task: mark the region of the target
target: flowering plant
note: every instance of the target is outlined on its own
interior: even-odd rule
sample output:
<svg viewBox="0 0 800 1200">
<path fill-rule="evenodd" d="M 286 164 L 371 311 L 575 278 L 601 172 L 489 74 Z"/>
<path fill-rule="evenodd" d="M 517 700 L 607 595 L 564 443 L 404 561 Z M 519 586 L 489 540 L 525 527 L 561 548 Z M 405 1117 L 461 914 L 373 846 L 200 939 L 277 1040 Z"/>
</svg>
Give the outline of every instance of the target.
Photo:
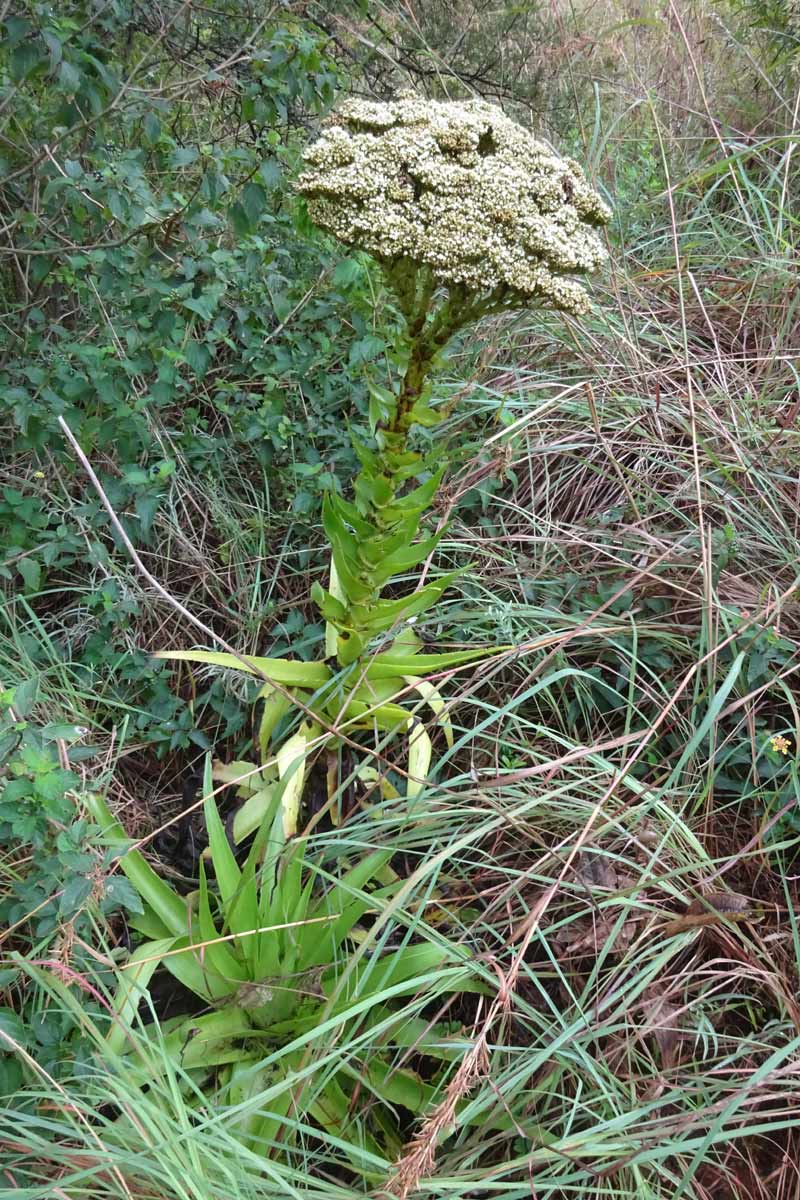
<svg viewBox="0 0 800 1200">
<path fill-rule="evenodd" d="M 150 940 L 136 950 L 120 992 L 109 1044 L 124 1051 L 125 1032 L 156 967 L 163 962 L 200 1001 L 220 1010 L 172 1022 L 143 1072 L 133 1061 L 144 1086 L 181 1070 L 196 1095 L 210 1090 L 240 1113 L 244 1145 L 270 1155 L 280 1147 L 289 1112 L 345 1140 L 359 1094 L 371 1096 L 366 1112 L 385 1103 L 422 1113 L 433 1101 L 434 1089 L 397 1065 L 394 1055 L 406 1049 L 446 1063 L 452 1051 L 442 1027 L 394 1008 L 394 996 L 474 989 L 465 952 L 429 930 L 423 916 L 414 916 L 415 945 L 371 955 L 342 953 L 359 939 L 355 926 L 376 901 L 396 904 L 402 892 L 391 868 L 391 848 L 368 854 L 319 895 L 305 836 L 295 837 L 309 767 L 320 750 L 362 745 L 366 733 L 408 731 L 407 797 L 415 796 L 429 775 L 432 738 L 403 700 L 410 690 L 422 696 L 453 743 L 442 700 L 428 676 L 481 655 L 484 649 L 424 654 L 407 621 L 437 602 L 453 574 L 391 598 L 383 590 L 429 557 L 441 535 L 417 536 L 445 471 L 414 446 L 416 426 L 436 427 L 444 413 L 432 403 L 430 379 L 439 355 L 457 332 L 485 315 L 538 303 L 578 315 L 589 301 L 573 274 L 595 270 L 605 255 L 597 231 L 610 215 L 579 169 L 489 105 L 437 103 L 406 97 L 388 105 L 355 101 L 343 107 L 309 151 L 297 186 L 319 226 L 374 256 L 394 292 L 403 320 L 395 355 L 397 371 L 386 386 L 371 385 L 370 436 L 353 439 L 361 466 L 351 498 L 329 495 L 322 516 L 333 555 L 329 587 L 316 583 L 312 593 L 328 624 L 325 661 L 303 662 L 194 650 L 164 652 L 161 657 L 216 664 L 261 676 L 263 708 L 258 735 L 259 763 L 217 764 L 214 777 L 244 800 L 230 825 L 234 843 L 256 834 L 243 866 L 239 865 L 214 802 L 210 762 L 202 785 L 209 840 L 196 896 L 180 898 L 134 850 L 123 853 L 122 866 L 144 903 L 135 927 Z M 352 1018 L 373 1042 L 364 1062 L 326 1073 L 324 1083 L 306 1088 L 307 1045 Z M 372 1155 L 399 1151 L 378 1108 L 372 1125 L 359 1125 L 359 1144 Z M 98 797 L 91 808 L 113 846 L 125 847 L 125 833 Z M 396 795 L 384 772 L 365 764 L 357 774 Z M 328 793 L 333 816 L 338 786 L 335 755 L 328 753 Z M 215 871 L 213 889 L 206 875 L 206 858 Z"/>
<path fill-rule="evenodd" d="M 438 102 L 407 95 L 387 104 L 352 99 L 333 114 L 319 139 L 307 149 L 297 187 L 314 222 L 346 244 L 367 252 L 381 266 L 403 319 L 394 357 L 398 370 L 387 386 L 370 383 L 370 441 L 356 435 L 354 443 L 361 467 L 350 499 L 330 493 L 323 507 L 323 523 L 333 552 L 329 586 L 314 585 L 313 596 L 327 622 L 326 662 L 304 663 L 252 658 L 253 670 L 267 679 L 259 743 L 264 760 L 257 801 L 251 796 L 235 828 L 241 837 L 255 829 L 276 788 L 285 789 L 285 830 L 293 830 L 309 757 L 326 739 L 325 730 L 351 735 L 355 730 L 409 731 L 408 796 L 415 795 L 430 770 L 431 738 L 398 699 L 415 688 L 439 714 L 444 706 L 425 675 L 480 656 L 481 650 L 425 655 L 406 622 L 435 604 L 456 573 L 446 574 L 406 594 L 382 595 L 395 578 L 412 571 L 433 552 L 442 533 L 419 538 L 420 522 L 434 499 L 447 464 L 435 464 L 414 447 L 414 427 L 436 427 L 447 411 L 432 404 L 430 378 L 442 351 L 460 330 L 488 315 L 536 305 L 578 315 L 589 308 L 587 292 L 574 276 L 597 270 L 606 256 L 598 230 L 610 219 L 610 210 L 587 182 L 581 168 L 484 101 Z M 300 701 L 306 719 L 270 761 L 270 740 L 291 709 L 293 696 Z M 226 653 L 183 651 L 163 655 L 243 669 L 243 662 Z M 387 645 L 392 634 L 405 625 L 403 644 Z"/>
</svg>

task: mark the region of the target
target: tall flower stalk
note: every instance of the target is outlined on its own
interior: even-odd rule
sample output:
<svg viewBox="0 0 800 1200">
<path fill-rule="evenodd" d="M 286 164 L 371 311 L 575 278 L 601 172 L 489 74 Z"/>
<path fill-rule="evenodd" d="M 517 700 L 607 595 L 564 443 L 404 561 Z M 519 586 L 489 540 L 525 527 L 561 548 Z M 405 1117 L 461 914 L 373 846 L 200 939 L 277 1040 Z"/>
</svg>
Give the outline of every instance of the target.
<svg viewBox="0 0 800 1200">
<path fill-rule="evenodd" d="M 371 387 L 370 421 L 374 444 L 354 440 L 361 465 L 352 502 L 329 496 L 323 518 L 334 556 L 330 591 L 317 587 L 314 594 L 329 625 L 327 650 L 345 666 L 363 655 L 372 639 L 437 601 L 452 575 L 394 601 L 381 600 L 381 592 L 391 578 L 417 567 L 436 545 L 435 537 L 416 542 L 421 516 L 432 503 L 444 470 L 441 466 L 416 488 L 411 483 L 429 466 L 410 443 L 414 425 L 435 426 L 444 414 L 430 405 L 430 377 L 440 353 L 460 330 L 491 314 L 536 305 L 578 314 L 587 310 L 588 296 L 572 275 L 596 270 L 606 255 L 596 229 L 608 220 L 610 211 L 588 183 L 578 163 L 560 156 L 489 103 L 430 102 L 413 96 L 384 104 L 355 100 L 343 106 L 305 156 L 306 170 L 297 184 L 314 221 L 347 244 L 367 251 L 382 267 L 402 313 L 402 369 L 392 388 Z"/>
</svg>

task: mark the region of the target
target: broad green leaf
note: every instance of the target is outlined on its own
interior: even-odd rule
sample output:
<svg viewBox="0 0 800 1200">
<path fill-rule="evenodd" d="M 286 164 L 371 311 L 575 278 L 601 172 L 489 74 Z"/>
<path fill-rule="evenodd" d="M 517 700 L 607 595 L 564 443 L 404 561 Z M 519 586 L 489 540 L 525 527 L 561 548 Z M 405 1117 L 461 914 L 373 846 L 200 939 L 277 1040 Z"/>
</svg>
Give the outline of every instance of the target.
<svg viewBox="0 0 800 1200">
<path fill-rule="evenodd" d="M 353 606 L 352 613 L 355 624 L 375 633 L 386 631 L 398 623 L 418 614 L 437 603 L 443 593 L 453 580 L 464 572 L 453 571 L 426 585 L 416 591 L 396 600 L 379 601 L 368 608 L 358 605 Z"/>
<path fill-rule="evenodd" d="M 258 978 L 255 967 L 259 959 L 261 934 L 252 932 L 260 927 L 258 895 L 258 883 L 256 877 L 256 857 L 250 852 L 242 870 L 240 887 L 237 895 L 226 911 L 226 922 L 231 932 L 246 935 L 237 940 L 237 946 L 242 958 L 249 966 L 251 978 Z"/>
<path fill-rule="evenodd" d="M 119 981 L 113 1005 L 114 1020 L 106 1039 L 109 1049 L 114 1053 L 124 1053 L 129 1031 L 135 1020 L 138 1009 L 154 973 L 160 966 L 163 954 L 173 948 L 176 939 L 172 937 L 144 943 L 136 949 L 126 964 L 117 971 Z"/>
<path fill-rule="evenodd" d="M 403 680 L 399 675 L 391 677 L 375 679 L 367 678 L 350 694 L 349 699 L 359 701 L 373 705 L 391 702 L 403 692 L 409 691 Z"/>
<path fill-rule="evenodd" d="M 143 912 L 129 914 L 128 921 L 132 928 L 149 940 L 159 940 L 168 936 L 171 931 L 146 902 L 143 902 Z"/>
<path fill-rule="evenodd" d="M 424 1082 L 418 1074 L 408 1068 L 401 1068 L 387 1062 L 379 1056 L 373 1056 L 356 1067 L 347 1062 L 343 1063 L 343 1071 L 386 1103 L 392 1105 L 399 1105 L 417 1115 L 423 1114 L 434 1102 L 437 1095 L 437 1089 Z"/>
<path fill-rule="evenodd" d="M 384 1037 L 389 1044 L 414 1050 L 415 1052 L 448 1061 L 461 1061 L 469 1044 L 464 1034 L 449 1034 L 441 1025 L 434 1025 L 426 1018 L 412 1016 L 405 1012 L 396 1013 L 388 1007 L 376 1004 L 370 1011 L 368 1019 L 364 1023 L 369 1026 L 381 1024 L 389 1025 L 393 1018 L 396 1023 Z"/>
<path fill-rule="evenodd" d="M 364 539 L 375 535 L 379 531 L 361 515 L 355 505 L 339 496 L 330 495 L 330 503 L 341 519 L 353 528 L 359 539 Z"/>
<path fill-rule="evenodd" d="M 413 513 L 417 514 L 426 510 L 430 505 L 437 491 L 444 473 L 444 467 L 441 467 L 423 484 L 403 497 L 394 504 L 385 508 L 384 516 L 387 521 L 400 520 Z"/>
<path fill-rule="evenodd" d="M 165 1056 L 171 1059 L 174 1064 L 186 1070 L 210 1068 L 227 1063 L 250 1060 L 257 1056 L 252 1047 L 241 1043 L 247 1043 L 255 1034 L 247 1014 L 241 1009 L 233 1005 L 225 1005 L 221 1011 L 181 1020 L 176 1026 L 169 1031 L 164 1041 Z"/>
<path fill-rule="evenodd" d="M 22 576 L 24 581 L 24 591 L 27 596 L 35 593 L 40 589 L 41 583 L 41 566 L 37 560 L 29 557 L 24 557 L 19 559 L 16 565 L 19 572 Z"/>
<path fill-rule="evenodd" d="M 241 873 L 230 845 L 214 799 L 210 756 L 206 755 L 203 786 L 204 792 L 204 812 L 215 876 L 223 906 L 227 907 L 239 888 L 241 877 Z"/>
<path fill-rule="evenodd" d="M 176 941 L 170 953 L 163 956 L 163 965 L 182 985 L 208 1003 L 226 998 L 230 995 L 231 985 L 223 980 L 219 979 L 215 970 L 207 971 L 203 964 L 204 947 L 197 945 L 197 940 L 184 937 Z"/>
<path fill-rule="evenodd" d="M 328 591 L 322 587 L 319 581 L 315 581 L 311 590 L 311 598 L 326 619 L 329 628 L 331 621 L 340 624 L 347 620 L 347 607 Z M 334 656 L 327 654 L 328 643 L 326 643 L 326 657 Z M 332 570 L 335 570 L 335 565 L 332 565 Z M 332 632 L 336 633 L 335 627 Z"/>
<path fill-rule="evenodd" d="M 444 529 L 429 538 L 387 556 L 383 561 L 380 566 L 375 568 L 375 578 L 382 584 L 395 575 L 403 574 L 411 570 L 425 560 L 435 549 L 444 534 Z"/>
<path fill-rule="evenodd" d="M 378 425 L 387 422 L 395 411 L 397 397 L 393 392 L 367 378 L 367 386 L 369 394 L 369 406 L 368 413 L 371 432 L 374 434 Z"/>
<path fill-rule="evenodd" d="M 336 571 L 337 583 L 342 599 L 352 602 L 361 602 L 366 600 L 373 590 L 373 586 L 367 579 L 361 578 L 358 557 L 358 542 L 356 536 L 348 529 L 329 495 L 324 499 L 322 516 L 324 529 L 331 546 L 332 556 Z"/>
<path fill-rule="evenodd" d="M 121 850 L 119 861 L 121 868 L 142 899 L 150 907 L 171 933 L 179 936 L 188 930 L 188 915 L 185 901 L 156 874 L 139 851 L 126 849 L 129 840 L 120 822 L 114 818 L 101 796 L 96 793 L 87 793 L 85 800 L 87 809 L 91 817 L 100 827 L 106 841 Z"/>
<path fill-rule="evenodd" d="M 343 717 L 346 722 L 354 722 L 366 728 L 376 727 L 388 732 L 395 731 L 406 726 L 409 718 L 408 712 L 398 705 L 390 704 L 381 704 L 377 705 L 355 700 L 350 700 L 345 707 Z"/>
<path fill-rule="evenodd" d="M 512 649 L 508 646 L 495 646 L 435 654 L 397 653 L 392 650 L 375 655 L 370 661 L 366 669 L 366 678 L 373 679 L 410 675 L 424 677 L 433 673 L 488 657 Z M 397 646 L 400 637 L 406 635 L 400 634 L 393 645 Z"/>
<path fill-rule="evenodd" d="M 171 661 L 184 661 L 214 665 L 256 675 L 266 676 L 267 680 L 283 686 L 299 686 L 314 690 L 324 685 L 331 677 L 330 669 L 322 662 L 301 662 L 247 655 L 244 662 L 232 654 L 223 652 L 195 650 L 157 651 L 154 657 Z"/>
</svg>

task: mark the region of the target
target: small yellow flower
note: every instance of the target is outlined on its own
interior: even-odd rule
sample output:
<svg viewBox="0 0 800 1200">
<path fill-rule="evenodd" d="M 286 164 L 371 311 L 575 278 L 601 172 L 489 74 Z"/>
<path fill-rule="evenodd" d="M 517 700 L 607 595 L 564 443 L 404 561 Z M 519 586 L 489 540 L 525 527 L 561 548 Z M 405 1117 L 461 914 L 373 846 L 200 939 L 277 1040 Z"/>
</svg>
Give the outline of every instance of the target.
<svg viewBox="0 0 800 1200">
<path fill-rule="evenodd" d="M 791 747 L 791 740 L 781 735 L 775 735 L 770 740 L 770 745 L 772 750 L 785 756 L 787 755 Z"/>
</svg>

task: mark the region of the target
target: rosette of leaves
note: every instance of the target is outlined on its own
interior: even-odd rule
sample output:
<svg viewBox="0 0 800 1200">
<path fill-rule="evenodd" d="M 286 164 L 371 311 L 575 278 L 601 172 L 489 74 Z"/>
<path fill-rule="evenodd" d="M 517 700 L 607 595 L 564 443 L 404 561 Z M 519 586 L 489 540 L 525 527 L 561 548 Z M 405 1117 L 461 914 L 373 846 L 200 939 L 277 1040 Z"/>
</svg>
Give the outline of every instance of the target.
<svg viewBox="0 0 800 1200">
<path fill-rule="evenodd" d="M 159 1079 L 178 1078 L 189 1109 L 211 1103 L 243 1106 L 238 1129 L 247 1147 L 265 1155 L 283 1154 L 297 1122 L 315 1125 L 361 1150 L 384 1156 L 400 1151 L 390 1108 L 399 1105 L 418 1116 L 434 1101 L 441 1076 L 459 1049 L 443 1025 L 423 1019 L 419 1010 L 450 993 L 481 990 L 466 950 L 414 921 L 415 940 L 395 949 L 359 953 L 356 948 L 368 933 L 362 923 L 394 898 L 401 884 L 389 867 L 392 850 L 372 850 L 334 878 L 313 860 L 304 839 L 287 840 L 277 798 L 242 866 L 236 861 L 215 805 L 207 770 L 205 815 L 209 836 L 208 866 L 201 860 L 198 891 L 183 897 L 154 872 L 98 795 L 91 797 L 92 814 L 143 904 L 130 922 L 143 939 L 122 969 L 106 1046 L 111 1056 L 122 1055 L 125 1073 L 146 1089 Z M 137 1015 L 159 966 L 171 973 L 197 1000 L 197 1012 L 138 1027 Z M 421 1057 L 435 1065 L 423 1075 L 401 1060 Z M 318 1078 L 305 1071 L 311 1061 L 317 1067 L 329 1054 L 332 1064 Z M 336 1058 L 336 1046 L 345 1039 L 349 1053 Z M 143 1052 L 141 1033 L 151 1042 L 150 1051 Z M 354 1150 L 353 1165 L 363 1166 Z"/>
</svg>

